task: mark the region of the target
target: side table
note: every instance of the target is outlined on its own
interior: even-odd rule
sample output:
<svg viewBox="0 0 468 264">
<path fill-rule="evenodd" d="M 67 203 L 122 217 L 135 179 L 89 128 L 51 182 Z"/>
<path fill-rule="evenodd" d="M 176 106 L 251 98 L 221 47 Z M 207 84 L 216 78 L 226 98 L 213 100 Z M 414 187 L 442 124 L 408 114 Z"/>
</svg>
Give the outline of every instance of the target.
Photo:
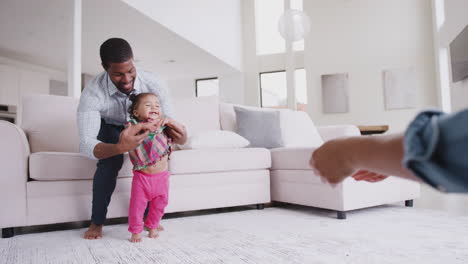
<svg viewBox="0 0 468 264">
<path fill-rule="evenodd" d="M 361 135 L 367 135 L 378 134 L 382 134 L 389 130 L 389 126 L 387 125 L 371 125 L 369 126 L 358 126 L 358 127 L 360 131 Z"/>
</svg>

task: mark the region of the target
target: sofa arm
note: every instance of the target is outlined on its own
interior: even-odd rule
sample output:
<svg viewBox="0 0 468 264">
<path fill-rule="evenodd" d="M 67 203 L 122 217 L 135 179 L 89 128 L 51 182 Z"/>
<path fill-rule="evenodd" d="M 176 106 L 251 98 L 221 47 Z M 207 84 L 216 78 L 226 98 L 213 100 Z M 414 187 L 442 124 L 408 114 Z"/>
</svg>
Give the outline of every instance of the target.
<svg viewBox="0 0 468 264">
<path fill-rule="evenodd" d="M 351 125 L 335 125 L 331 126 L 318 126 L 317 128 L 321 136 L 324 141 L 328 141 L 336 138 L 354 136 L 361 136 L 360 131 L 357 126 Z"/>
<path fill-rule="evenodd" d="M 28 175 L 28 159 L 30 150 L 28 142 L 24 132 L 17 126 L 11 123 L 4 121 L 0 121 L 0 167 L 1 171 L 0 176 L 0 207 L 1 211 L 0 224 L 0 228 L 21 226 L 26 225 L 26 213 L 27 209 L 26 196 L 26 186 Z"/>
</svg>

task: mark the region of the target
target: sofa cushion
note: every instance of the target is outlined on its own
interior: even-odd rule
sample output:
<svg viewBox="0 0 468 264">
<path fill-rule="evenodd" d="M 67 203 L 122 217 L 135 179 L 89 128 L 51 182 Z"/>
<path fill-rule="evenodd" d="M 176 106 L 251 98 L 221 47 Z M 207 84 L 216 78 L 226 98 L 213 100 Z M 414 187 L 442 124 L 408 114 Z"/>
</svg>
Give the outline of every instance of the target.
<svg viewBox="0 0 468 264">
<path fill-rule="evenodd" d="M 169 169 L 172 174 L 197 173 L 211 172 L 234 171 L 244 170 L 267 169 L 271 167 L 271 158 L 270 153 L 267 149 L 261 148 L 241 148 L 239 149 L 212 149 L 208 150 L 204 149 L 196 150 L 186 150 L 174 151 L 171 155 L 169 162 Z"/>
<path fill-rule="evenodd" d="M 274 111 L 275 113 L 279 109 L 263 108 L 236 104 L 226 103 L 220 102 L 219 105 L 220 121 L 221 129 L 230 131 L 237 132 L 237 120 L 236 116 L 235 107 L 241 108 L 254 111 L 266 111 L 270 112 Z"/>
<path fill-rule="evenodd" d="M 29 177 L 36 180 L 76 180 L 93 179 L 96 168 L 96 161 L 88 158 L 78 153 L 58 152 L 38 152 L 30 155 L 29 160 Z M 127 153 L 124 156 L 124 163 L 119 173 L 118 177 L 129 177 L 133 176 L 132 170 L 132 166 Z"/>
<path fill-rule="evenodd" d="M 217 149 L 222 148 L 226 149 L 238 148 L 242 148 L 246 147 L 250 144 L 248 140 L 238 134 L 231 131 L 217 130 L 212 130 L 210 131 L 206 131 L 190 136 L 185 144 L 180 146 L 181 149 Z"/>
<path fill-rule="evenodd" d="M 232 104 L 220 102 L 219 105 L 220 123 L 222 131 L 223 130 L 231 131 L 235 132 L 237 131 L 236 116 L 234 109 L 234 105 Z"/>
<path fill-rule="evenodd" d="M 171 154 L 169 162 L 169 167 L 172 174 L 213 172 L 264 169 L 270 168 L 271 164 L 271 158 L 270 153 L 267 149 L 259 148 L 243 148 L 241 149 L 221 149 L 199 150 L 185 150 L 175 151 Z M 38 152 L 30 155 L 29 164 L 30 178 L 36 180 L 76 180 L 93 179 L 96 168 L 96 161 L 77 153 L 51 152 Z M 118 175 L 119 178 L 133 176 L 132 167 L 128 154 L 124 154 L 124 163 Z"/>
<path fill-rule="evenodd" d="M 309 164 L 309 161 L 311 157 L 312 153 L 316 148 L 277 148 L 271 150 L 272 167 L 270 168 L 273 170 L 312 170 Z"/>
<path fill-rule="evenodd" d="M 279 147 L 283 145 L 281 134 L 280 119 L 279 111 L 257 111 L 238 107 L 234 107 L 236 113 L 237 127 L 237 133 L 249 140 L 251 147 L 269 148 L 268 149 Z"/>
<path fill-rule="evenodd" d="M 76 116 L 79 99 L 64 96 L 42 95 L 34 95 L 24 95 L 19 108 L 18 119 L 18 123 L 25 132 L 28 138 L 32 152 L 79 152 L 79 140 Z M 211 130 L 220 130 L 219 106 L 217 97 L 202 97 L 198 98 L 174 100 L 174 118 L 186 126 L 189 135 L 200 131 Z"/>
<path fill-rule="evenodd" d="M 79 152 L 79 141 L 77 124 L 76 119 L 76 115 L 78 103 L 78 99 L 63 96 L 41 95 L 33 94 L 35 95 L 26 95 L 22 97 L 18 115 L 18 123 L 25 132 L 27 136 L 32 152 L 54 151 L 61 152 Z"/>
<path fill-rule="evenodd" d="M 268 112 L 279 112 L 280 116 L 280 123 L 282 147 L 318 147 L 324 142 L 317 128 L 307 113 L 302 111 L 293 111 L 289 109 L 280 109 L 264 108 L 247 106 L 224 103 L 219 103 L 221 129 L 237 132 L 238 128 L 236 117 L 235 107 L 253 111 Z"/>
<path fill-rule="evenodd" d="M 285 110 L 281 110 L 281 122 L 283 143 L 283 147 L 301 148 L 305 148 L 318 147 L 324 142 L 315 125 L 307 113 L 302 111 L 294 111 L 287 109 L 283 109 Z"/>
</svg>

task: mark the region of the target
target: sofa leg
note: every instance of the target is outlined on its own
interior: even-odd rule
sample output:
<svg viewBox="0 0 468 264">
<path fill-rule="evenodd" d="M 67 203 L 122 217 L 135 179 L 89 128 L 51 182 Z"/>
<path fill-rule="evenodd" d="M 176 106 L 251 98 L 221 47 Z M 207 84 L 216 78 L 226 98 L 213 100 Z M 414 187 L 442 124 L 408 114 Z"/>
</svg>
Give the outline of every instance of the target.
<svg viewBox="0 0 468 264">
<path fill-rule="evenodd" d="M 2 231 L 2 238 L 10 238 L 14 236 L 15 235 L 14 228 L 3 228 Z"/>
<path fill-rule="evenodd" d="M 405 206 L 408 207 L 413 207 L 413 200 L 406 200 L 405 202 Z"/>
<path fill-rule="evenodd" d="M 256 209 L 259 210 L 263 210 L 264 208 L 264 204 L 256 204 Z"/>
<path fill-rule="evenodd" d="M 344 211 L 337 211 L 337 219 L 346 219 L 346 212 Z"/>
</svg>

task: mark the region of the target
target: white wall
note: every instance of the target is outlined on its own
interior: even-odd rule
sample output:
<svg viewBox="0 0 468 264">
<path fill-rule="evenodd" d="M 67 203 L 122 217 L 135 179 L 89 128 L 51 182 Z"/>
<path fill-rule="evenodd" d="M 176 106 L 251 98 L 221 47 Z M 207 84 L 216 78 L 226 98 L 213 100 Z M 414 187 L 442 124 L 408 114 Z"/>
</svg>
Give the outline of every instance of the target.
<svg viewBox="0 0 468 264">
<path fill-rule="evenodd" d="M 195 1 L 189 0 L 173 0 L 169 1 L 161 0 L 121 0 L 159 23 L 205 50 L 238 70 L 242 69 L 242 43 L 241 20 L 241 4 L 240 0 L 199 0 Z"/>
<path fill-rule="evenodd" d="M 217 76 L 203 76 L 199 78 L 217 77 L 219 86 L 219 100 L 227 103 L 244 104 L 244 85 L 243 74 L 239 72 L 239 73 L 228 74 Z M 172 99 L 187 98 L 193 98 L 196 96 L 195 93 L 196 79 L 192 78 L 183 79 L 171 80 L 167 82 Z"/>
<path fill-rule="evenodd" d="M 468 79 L 465 79 L 461 81 L 456 83 L 452 83 L 451 86 L 451 94 L 452 110 L 454 111 L 458 111 L 463 109 L 468 108 Z"/>
<path fill-rule="evenodd" d="M 195 79 L 178 79 L 176 80 L 171 80 L 167 81 L 168 87 L 170 94 L 171 98 L 175 99 L 184 98 L 194 98 L 195 96 Z"/>
<path fill-rule="evenodd" d="M 240 72 L 238 73 L 228 74 L 219 76 L 219 90 L 220 92 L 219 97 L 221 101 L 228 103 L 241 104 L 245 104 L 244 97 L 245 97 L 244 86 L 244 75 Z"/>
<path fill-rule="evenodd" d="M 39 94 L 50 94 L 50 80 L 66 81 L 66 73 L 57 71 L 48 68 L 2 57 L 0 57 L 0 104 L 14 105 L 18 105 L 22 94 L 28 93 Z"/>
<path fill-rule="evenodd" d="M 255 1 L 251 0 L 242 0 L 242 17 L 243 51 L 242 55 L 243 57 L 243 68 L 244 90 L 244 101 L 246 105 L 259 106 L 260 102 L 259 80 L 258 75 L 258 61 L 256 53 L 256 42 L 255 19 Z"/>
<path fill-rule="evenodd" d="M 309 105 L 309 112 L 316 123 L 320 125 L 339 124 L 347 123 L 359 125 L 372 125 L 389 124 L 391 133 L 404 130 L 409 122 L 420 109 L 437 106 L 437 92 L 435 87 L 431 3 L 425 0 L 391 0 L 369 0 L 341 1 L 337 0 L 325 1 L 315 0 L 313 1 L 304 1 L 304 9 L 311 18 L 312 28 L 311 32 L 306 39 L 305 62 L 307 74 Z M 395 68 L 412 68 L 416 71 L 417 94 L 417 109 L 393 110 L 389 111 L 384 109 L 384 102 L 382 80 L 382 70 Z M 339 73 L 349 72 L 349 91 L 350 109 L 349 113 L 339 114 L 322 114 L 320 75 L 324 74 Z"/>
<path fill-rule="evenodd" d="M 437 35 L 436 49 L 448 48 L 450 43 L 468 24 L 468 1 L 464 0 L 444 0 L 445 17 L 445 20 L 440 29 L 434 28 Z M 455 83 L 451 82 L 451 76 L 449 80 L 449 85 L 451 89 L 450 94 L 451 99 L 452 111 L 456 111 L 468 107 L 468 79 Z"/>
<path fill-rule="evenodd" d="M 0 56 L 0 63 L 6 65 L 12 66 L 13 67 L 36 72 L 42 73 L 48 76 L 50 79 L 62 81 L 67 81 L 67 77 L 66 72 L 53 69 L 49 68 L 45 66 L 33 64 L 25 62 L 18 60 L 11 59 L 6 57 Z"/>
</svg>

